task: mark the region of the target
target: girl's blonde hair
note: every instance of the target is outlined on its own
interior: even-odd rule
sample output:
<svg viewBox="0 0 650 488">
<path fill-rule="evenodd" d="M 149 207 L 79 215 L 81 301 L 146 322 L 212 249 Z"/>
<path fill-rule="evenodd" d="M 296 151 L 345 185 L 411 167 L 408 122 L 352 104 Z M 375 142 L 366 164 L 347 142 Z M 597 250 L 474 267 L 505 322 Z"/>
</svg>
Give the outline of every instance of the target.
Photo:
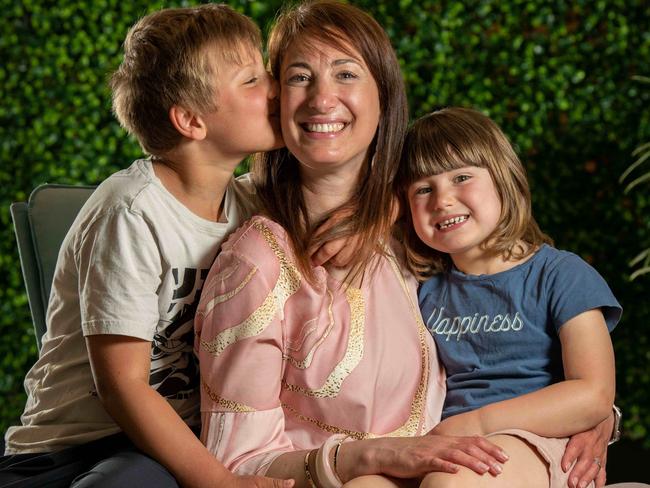
<svg viewBox="0 0 650 488">
<path fill-rule="evenodd" d="M 425 279 L 433 274 L 448 269 L 451 261 L 449 256 L 428 247 L 419 239 L 413 228 L 408 197 L 408 187 L 419 179 L 468 166 L 473 166 L 488 169 L 501 202 L 501 215 L 498 225 L 482 244 L 483 248 L 507 259 L 520 259 L 529 255 L 542 243 L 552 244 L 552 240 L 541 231 L 532 214 L 530 191 L 525 170 L 506 136 L 491 119 L 475 110 L 457 107 L 451 107 L 436 111 L 417 120 L 407 132 L 396 185 L 402 211 L 399 228 L 405 245 L 408 266 L 419 279 Z"/>
<path fill-rule="evenodd" d="M 381 114 L 376 134 L 369 148 L 366 163 L 359 177 L 355 193 L 347 202 L 324 217 L 320 222 L 310 223 L 302 192 L 298 160 L 285 148 L 262 154 L 253 162 L 253 171 L 266 214 L 284 227 L 291 241 L 299 267 L 308 279 L 313 278 L 308 250 L 332 239 L 354 235 L 361 239 L 352 264 L 348 280 L 363 272 L 376 253 L 382 251 L 382 246 L 390 237 L 395 206 L 393 187 L 404 137 L 408 123 L 408 110 L 405 90 L 398 60 L 385 31 L 369 14 L 354 6 L 334 0 L 317 0 L 305 2 L 289 7 L 281 13 L 270 32 L 268 44 L 269 64 L 274 78 L 280 79 L 283 56 L 294 41 L 308 48 L 322 42 L 347 53 L 353 48 L 360 54 L 377 84 Z M 336 213 L 336 224 L 317 235 L 320 226 Z"/>
</svg>

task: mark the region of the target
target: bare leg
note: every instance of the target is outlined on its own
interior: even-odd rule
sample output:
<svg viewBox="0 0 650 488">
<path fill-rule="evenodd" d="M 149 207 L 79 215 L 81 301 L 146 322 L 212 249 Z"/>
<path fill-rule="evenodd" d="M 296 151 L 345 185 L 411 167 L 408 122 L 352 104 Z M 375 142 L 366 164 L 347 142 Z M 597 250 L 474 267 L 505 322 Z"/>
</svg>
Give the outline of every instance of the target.
<svg viewBox="0 0 650 488">
<path fill-rule="evenodd" d="M 413 488 L 419 485 L 413 480 L 404 480 L 386 477 L 379 475 L 368 475 L 355 478 L 344 484 L 342 488 Z"/>
<path fill-rule="evenodd" d="M 545 460 L 540 457 L 536 449 L 522 439 L 508 435 L 490 436 L 490 441 L 502 447 L 510 456 L 509 460 L 503 464 L 503 471 L 500 475 L 495 477 L 489 474 L 480 475 L 462 466 L 458 473 L 454 474 L 435 472 L 428 474 L 421 483 L 420 488 L 460 488 L 464 487 L 483 488 L 549 488 L 548 466 Z"/>
</svg>

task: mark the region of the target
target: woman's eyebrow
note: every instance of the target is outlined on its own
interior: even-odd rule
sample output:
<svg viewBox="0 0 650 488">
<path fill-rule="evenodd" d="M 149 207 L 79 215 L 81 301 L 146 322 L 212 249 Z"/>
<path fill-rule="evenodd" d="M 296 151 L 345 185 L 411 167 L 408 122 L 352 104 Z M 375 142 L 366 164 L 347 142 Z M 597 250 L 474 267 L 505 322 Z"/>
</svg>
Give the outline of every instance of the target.
<svg viewBox="0 0 650 488">
<path fill-rule="evenodd" d="M 345 64 L 350 63 L 356 64 L 361 66 L 361 62 L 353 58 L 341 58 L 343 59 L 338 59 L 334 60 L 331 64 L 334 66 L 337 66 Z"/>
<path fill-rule="evenodd" d="M 292 68 L 298 68 L 311 69 L 311 67 L 307 62 L 301 61 L 297 61 L 288 65 L 285 69 L 285 71 L 286 71 Z"/>
</svg>

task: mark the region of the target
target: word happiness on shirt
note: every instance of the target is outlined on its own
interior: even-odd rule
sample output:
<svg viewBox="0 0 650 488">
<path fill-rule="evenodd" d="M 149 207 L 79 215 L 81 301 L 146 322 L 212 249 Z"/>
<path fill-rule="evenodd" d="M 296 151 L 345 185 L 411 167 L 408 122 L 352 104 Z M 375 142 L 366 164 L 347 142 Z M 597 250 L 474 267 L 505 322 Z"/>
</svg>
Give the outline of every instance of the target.
<svg viewBox="0 0 650 488">
<path fill-rule="evenodd" d="M 445 306 L 439 308 L 434 307 L 432 312 L 426 320 L 427 327 L 432 333 L 437 335 L 446 336 L 446 341 L 449 341 L 453 336 L 458 342 L 466 334 L 496 333 L 513 331 L 517 332 L 523 329 L 524 324 L 518 312 L 512 316 L 508 313 L 491 316 L 487 314 L 481 316 L 478 312 L 473 315 L 461 316 L 446 316 L 445 311 Z"/>
</svg>

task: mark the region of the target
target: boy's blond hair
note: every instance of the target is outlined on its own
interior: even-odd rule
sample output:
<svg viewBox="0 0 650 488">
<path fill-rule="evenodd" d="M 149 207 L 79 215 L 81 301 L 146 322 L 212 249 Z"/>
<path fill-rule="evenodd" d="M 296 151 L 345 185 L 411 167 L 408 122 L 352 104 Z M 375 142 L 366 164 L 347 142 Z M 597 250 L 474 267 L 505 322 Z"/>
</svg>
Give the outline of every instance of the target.
<svg viewBox="0 0 650 488">
<path fill-rule="evenodd" d="M 159 156 L 172 149 L 180 142 L 182 136 L 171 123 L 169 113 L 172 106 L 179 105 L 202 114 L 218 110 L 215 103 L 216 87 L 215 77 L 219 62 L 242 62 L 242 57 L 261 48 L 261 35 L 258 27 L 251 19 L 222 4 L 207 4 L 195 7 L 164 9 L 145 16 L 130 29 L 124 42 L 124 59 L 110 79 L 113 101 L 113 110 L 121 125 L 137 138 L 145 152 Z"/>
<path fill-rule="evenodd" d="M 416 121 L 408 131 L 396 184 L 403 213 L 400 225 L 405 246 L 409 268 L 419 279 L 425 279 L 433 274 L 448 269 L 450 262 L 449 256 L 430 248 L 421 242 L 413 228 L 407 192 L 410 185 L 421 178 L 469 166 L 473 166 L 488 169 L 501 202 L 501 215 L 498 225 L 482 246 L 490 251 L 507 259 L 520 259 L 532 253 L 543 243 L 552 244 L 552 240 L 540 230 L 532 214 L 531 195 L 524 167 L 506 136 L 490 118 L 475 110 L 457 107 L 450 107 L 426 115 Z M 522 241 L 528 246 L 519 246 Z"/>
</svg>

